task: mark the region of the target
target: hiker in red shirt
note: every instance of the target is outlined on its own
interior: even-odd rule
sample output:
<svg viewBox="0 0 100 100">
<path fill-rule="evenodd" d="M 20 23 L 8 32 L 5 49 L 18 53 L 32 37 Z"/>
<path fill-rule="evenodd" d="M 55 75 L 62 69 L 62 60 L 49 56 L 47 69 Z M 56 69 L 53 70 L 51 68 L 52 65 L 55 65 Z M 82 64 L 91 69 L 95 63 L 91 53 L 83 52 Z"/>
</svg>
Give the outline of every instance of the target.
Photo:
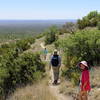
<svg viewBox="0 0 100 100">
<path fill-rule="evenodd" d="M 79 64 L 79 66 L 82 71 L 80 81 L 80 100 L 88 100 L 88 93 L 91 89 L 90 84 L 89 69 L 89 68 L 86 61 L 81 61 Z"/>
</svg>

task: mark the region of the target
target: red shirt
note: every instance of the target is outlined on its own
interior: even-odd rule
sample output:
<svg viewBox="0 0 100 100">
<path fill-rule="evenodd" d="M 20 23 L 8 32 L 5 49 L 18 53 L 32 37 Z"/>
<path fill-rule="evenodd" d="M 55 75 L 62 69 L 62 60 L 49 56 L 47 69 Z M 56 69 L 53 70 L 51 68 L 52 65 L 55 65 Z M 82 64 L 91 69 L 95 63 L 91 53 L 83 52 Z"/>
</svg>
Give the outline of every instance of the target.
<svg viewBox="0 0 100 100">
<path fill-rule="evenodd" d="M 82 71 L 81 82 L 81 90 L 84 91 L 90 91 L 91 87 L 90 86 L 90 82 L 89 71 L 88 70 L 84 70 Z M 86 85 L 83 89 L 84 84 L 86 84 Z"/>
</svg>

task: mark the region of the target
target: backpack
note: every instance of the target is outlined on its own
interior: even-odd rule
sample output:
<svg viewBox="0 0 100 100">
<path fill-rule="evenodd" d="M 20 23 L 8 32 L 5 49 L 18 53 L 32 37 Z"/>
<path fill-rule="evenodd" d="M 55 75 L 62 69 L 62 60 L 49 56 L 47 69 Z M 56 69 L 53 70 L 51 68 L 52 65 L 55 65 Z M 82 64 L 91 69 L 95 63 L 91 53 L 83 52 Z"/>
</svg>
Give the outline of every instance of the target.
<svg viewBox="0 0 100 100">
<path fill-rule="evenodd" d="M 52 60 L 51 58 L 51 62 L 52 66 L 57 67 L 59 64 L 59 56 L 57 55 L 53 55 Z"/>
</svg>

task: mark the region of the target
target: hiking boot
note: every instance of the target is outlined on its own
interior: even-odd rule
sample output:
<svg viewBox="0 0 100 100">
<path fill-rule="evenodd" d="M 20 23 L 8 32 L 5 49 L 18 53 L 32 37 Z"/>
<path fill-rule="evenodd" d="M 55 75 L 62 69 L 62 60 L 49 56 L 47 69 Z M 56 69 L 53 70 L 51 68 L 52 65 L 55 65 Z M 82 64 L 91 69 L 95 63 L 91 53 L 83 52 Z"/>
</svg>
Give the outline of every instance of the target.
<svg viewBox="0 0 100 100">
<path fill-rule="evenodd" d="M 52 85 L 56 85 L 53 81 Z"/>
<path fill-rule="evenodd" d="M 57 80 L 54 81 L 55 85 L 57 84 Z"/>
</svg>

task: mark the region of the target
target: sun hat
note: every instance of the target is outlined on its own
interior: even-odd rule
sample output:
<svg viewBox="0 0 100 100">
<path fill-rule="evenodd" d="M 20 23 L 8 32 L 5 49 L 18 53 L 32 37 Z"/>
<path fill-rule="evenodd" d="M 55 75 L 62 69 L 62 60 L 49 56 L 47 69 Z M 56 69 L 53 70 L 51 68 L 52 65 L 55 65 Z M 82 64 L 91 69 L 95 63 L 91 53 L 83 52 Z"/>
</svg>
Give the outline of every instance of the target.
<svg viewBox="0 0 100 100">
<path fill-rule="evenodd" d="M 56 48 L 53 52 L 53 54 L 58 53 L 57 49 Z"/>
<path fill-rule="evenodd" d="M 54 51 L 54 52 L 58 52 L 56 48 Z"/>
<path fill-rule="evenodd" d="M 80 64 L 82 64 L 87 67 L 88 67 L 88 65 L 86 61 L 81 61 Z"/>
</svg>

